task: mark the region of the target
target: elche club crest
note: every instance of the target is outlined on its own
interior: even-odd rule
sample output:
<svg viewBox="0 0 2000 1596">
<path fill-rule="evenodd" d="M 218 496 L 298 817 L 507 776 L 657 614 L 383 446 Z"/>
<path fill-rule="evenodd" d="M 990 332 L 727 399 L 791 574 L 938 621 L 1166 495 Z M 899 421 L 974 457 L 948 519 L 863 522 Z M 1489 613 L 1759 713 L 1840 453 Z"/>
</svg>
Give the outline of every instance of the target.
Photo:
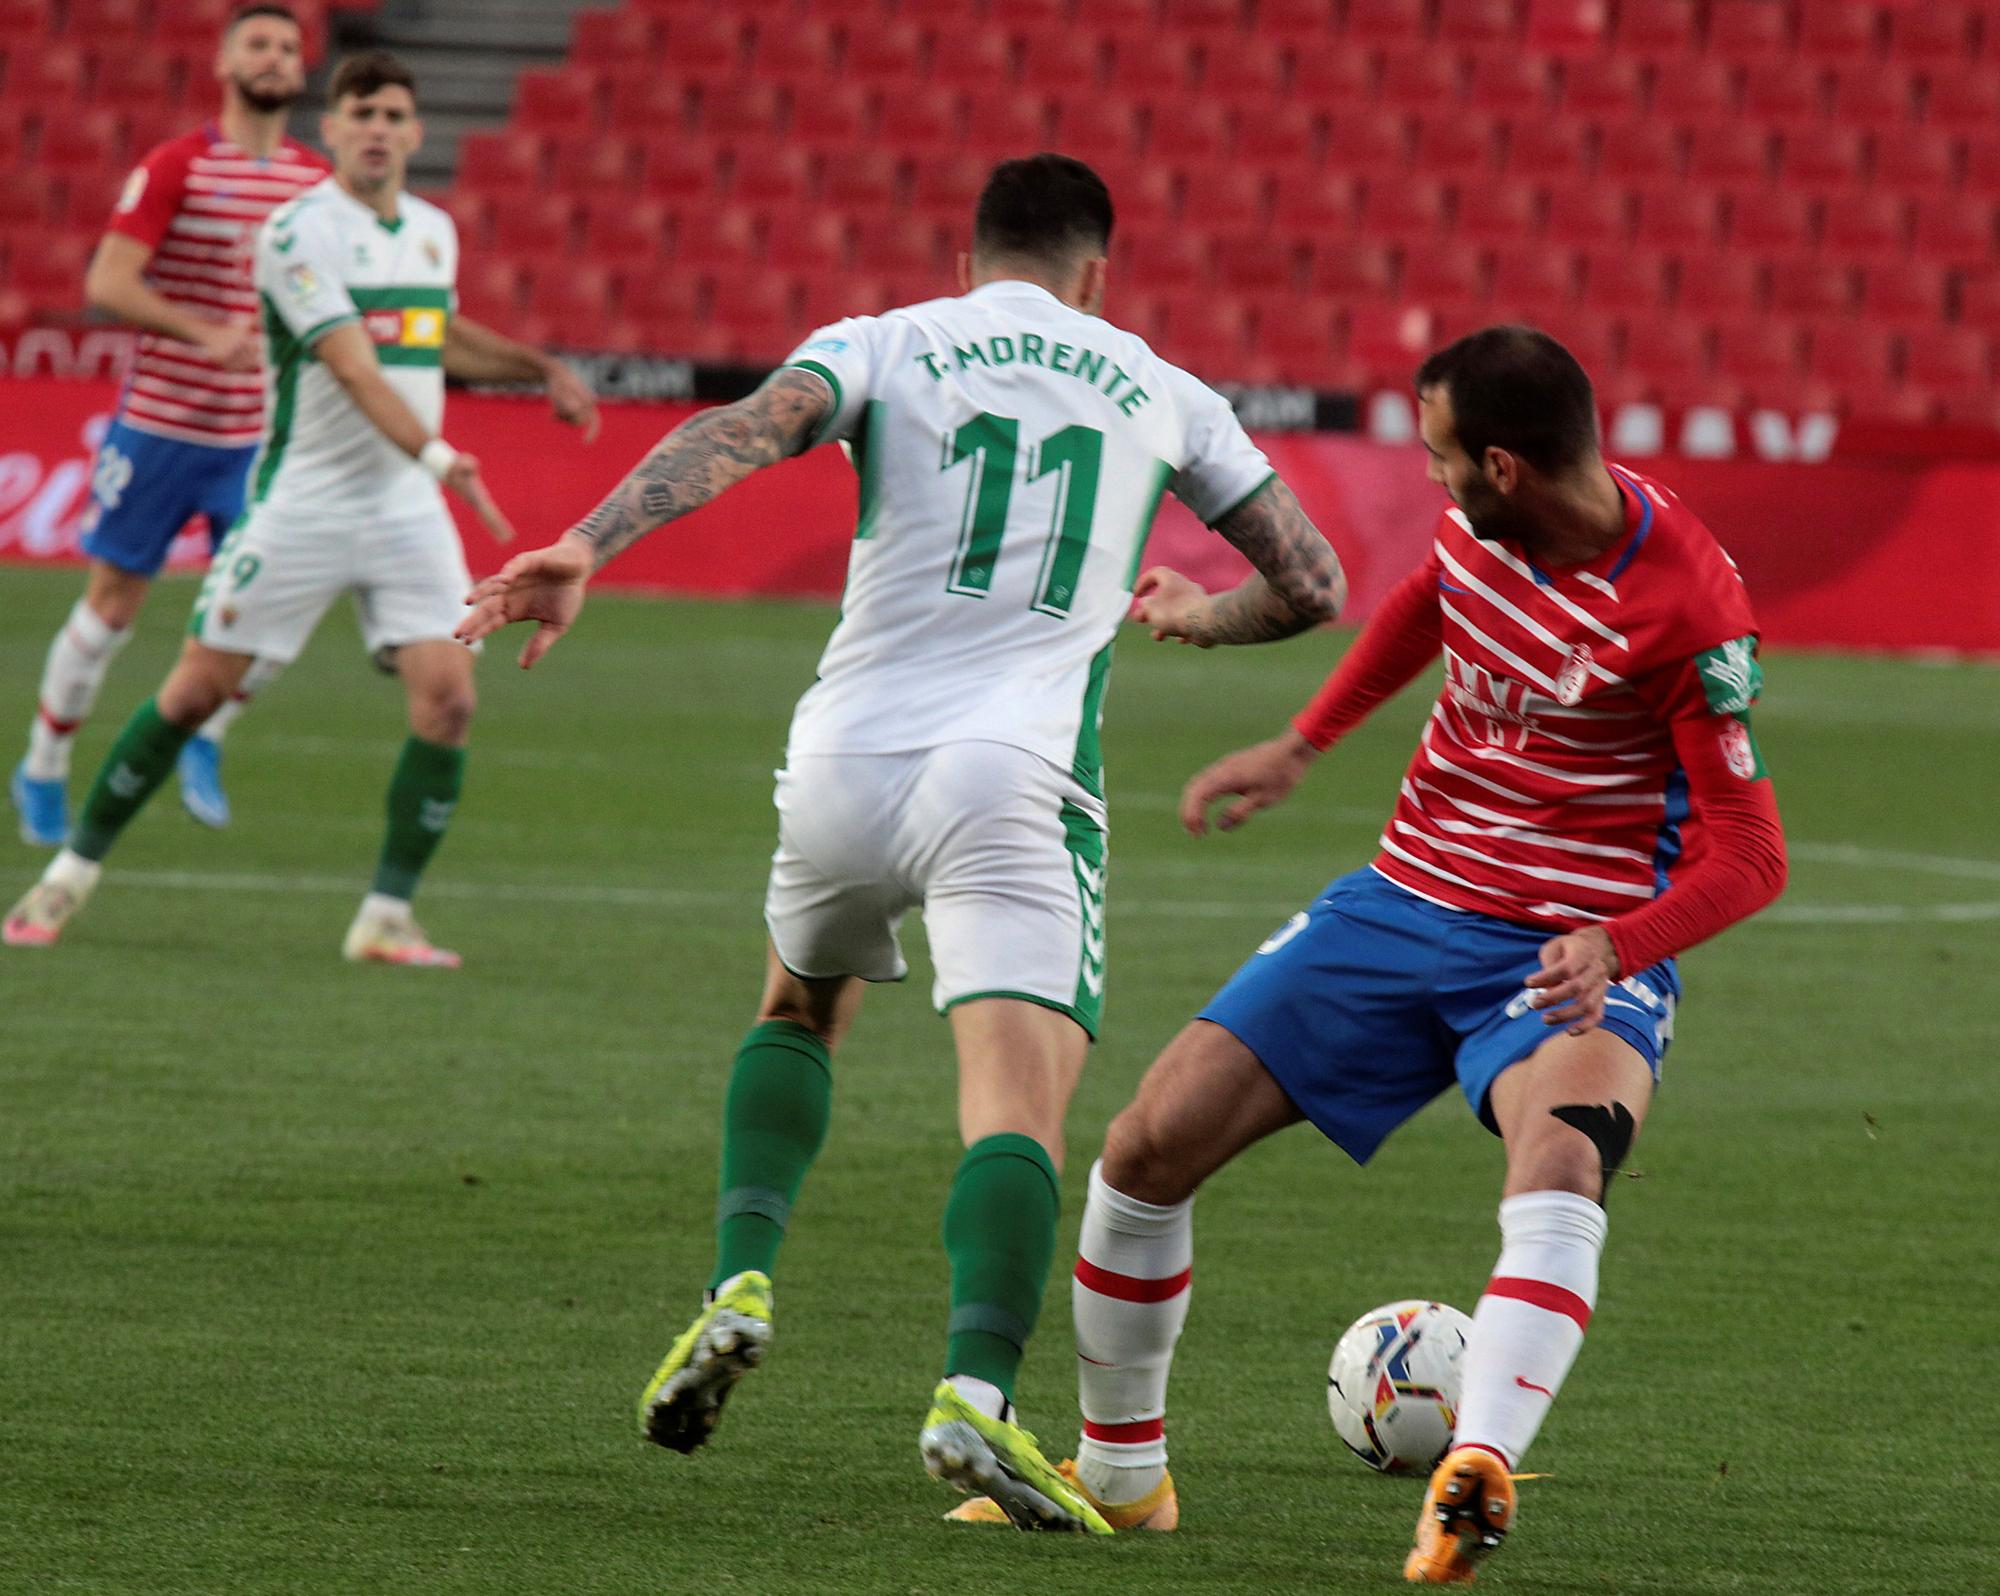
<svg viewBox="0 0 2000 1596">
<path fill-rule="evenodd" d="M 1587 645 L 1578 644 L 1571 651 L 1556 678 L 1555 695 L 1558 701 L 1565 706 L 1575 706 L 1582 698 L 1595 662 L 1591 649 Z"/>
</svg>

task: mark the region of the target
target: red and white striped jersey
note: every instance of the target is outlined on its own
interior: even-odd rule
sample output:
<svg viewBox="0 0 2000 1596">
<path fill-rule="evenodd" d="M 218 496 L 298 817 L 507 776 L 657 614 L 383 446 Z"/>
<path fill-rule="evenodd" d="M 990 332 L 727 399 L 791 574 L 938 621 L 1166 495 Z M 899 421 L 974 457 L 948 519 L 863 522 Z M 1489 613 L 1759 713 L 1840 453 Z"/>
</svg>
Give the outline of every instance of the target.
<svg viewBox="0 0 2000 1596">
<path fill-rule="evenodd" d="M 1762 772 L 1746 721 L 1760 678 L 1754 657 L 1756 624 L 1736 568 L 1700 521 L 1659 483 L 1613 465 L 1626 504 L 1628 535 L 1595 561 L 1556 573 L 1539 572 L 1515 545 L 1480 539 L 1456 507 L 1443 514 L 1422 579 L 1435 590 L 1447 677 L 1383 835 L 1375 868 L 1405 888 L 1443 904 L 1518 922 L 1570 930 L 1629 912 L 1665 890 L 1689 810 L 1688 781 L 1675 752 L 1671 723 L 1694 714 L 1714 718 L 1732 768 L 1746 779 Z"/>
<path fill-rule="evenodd" d="M 251 279 L 252 249 L 257 229 L 272 210 L 323 179 L 330 168 L 319 154 L 288 138 L 267 159 L 251 156 L 226 138 L 215 123 L 153 149 L 132 172 L 108 228 L 153 248 L 144 274 L 147 284 L 176 307 L 207 320 L 260 323 L 260 301 Z M 225 373 L 194 346 L 151 332 L 142 334 L 121 406 L 121 418 L 128 427 L 181 441 L 224 447 L 253 445 L 261 439 L 265 414 L 265 377 L 260 373 Z"/>
</svg>

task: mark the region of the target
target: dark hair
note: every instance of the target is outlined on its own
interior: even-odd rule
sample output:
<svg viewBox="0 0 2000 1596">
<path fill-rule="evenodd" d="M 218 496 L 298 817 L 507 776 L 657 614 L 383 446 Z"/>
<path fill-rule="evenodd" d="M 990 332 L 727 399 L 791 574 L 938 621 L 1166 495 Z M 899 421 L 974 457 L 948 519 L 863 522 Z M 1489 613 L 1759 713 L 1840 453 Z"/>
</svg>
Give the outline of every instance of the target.
<svg viewBox="0 0 2000 1596">
<path fill-rule="evenodd" d="M 1115 218 L 1110 193 L 1102 179 L 1085 163 L 1060 154 L 1044 153 L 1003 162 L 994 169 L 978 198 L 972 245 L 979 256 L 1038 260 L 1065 259 L 1081 253 L 1102 254 L 1108 247 Z"/>
<path fill-rule="evenodd" d="M 386 87 L 401 85 L 416 97 L 416 82 L 410 70 L 395 56 L 385 50 L 370 50 L 349 57 L 342 61 L 332 77 L 328 92 L 328 105 L 335 108 L 347 96 L 367 97 Z"/>
<path fill-rule="evenodd" d="M 297 27 L 301 25 L 296 14 L 288 5 L 273 3 L 255 3 L 238 6 L 232 13 L 224 29 L 225 37 L 236 29 L 240 24 L 259 17 L 267 17 L 287 21 Z"/>
<path fill-rule="evenodd" d="M 1544 473 L 1561 473 L 1590 459 L 1598 448 L 1598 416 L 1590 378 L 1569 351 L 1547 334 L 1524 325 L 1499 325 L 1473 332 L 1427 357 L 1415 375 L 1418 392 L 1440 387 L 1449 395 L 1457 438 L 1467 454 L 1477 461 L 1490 446 L 1505 449 Z"/>
</svg>

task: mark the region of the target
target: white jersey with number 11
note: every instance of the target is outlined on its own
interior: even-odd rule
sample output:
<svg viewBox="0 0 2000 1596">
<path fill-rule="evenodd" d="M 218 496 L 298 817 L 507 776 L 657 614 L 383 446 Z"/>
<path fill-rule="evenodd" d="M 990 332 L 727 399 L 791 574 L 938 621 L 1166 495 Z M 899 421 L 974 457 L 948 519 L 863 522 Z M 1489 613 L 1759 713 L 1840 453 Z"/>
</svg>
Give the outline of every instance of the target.
<svg viewBox="0 0 2000 1596">
<path fill-rule="evenodd" d="M 846 442 L 860 479 L 859 510 L 840 621 L 791 726 L 790 754 L 891 753 L 971 740 L 999 742 L 1037 752 L 1101 794 L 1098 733 L 1114 635 L 1125 615 L 1158 501 L 1169 490 L 1211 526 L 1262 488 L 1273 471 L 1221 395 L 1155 355 L 1141 338 L 1072 308 L 1025 280 L 996 280 L 965 295 L 833 324 L 813 334 L 785 363 L 817 374 L 834 390 L 834 408 L 816 439 Z"/>
</svg>

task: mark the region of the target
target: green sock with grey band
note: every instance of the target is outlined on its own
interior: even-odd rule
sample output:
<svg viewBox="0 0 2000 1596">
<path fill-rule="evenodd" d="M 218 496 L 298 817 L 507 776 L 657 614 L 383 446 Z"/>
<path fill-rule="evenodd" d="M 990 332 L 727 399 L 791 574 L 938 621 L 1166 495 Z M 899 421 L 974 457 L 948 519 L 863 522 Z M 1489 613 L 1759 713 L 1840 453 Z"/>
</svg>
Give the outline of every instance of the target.
<svg viewBox="0 0 2000 1596">
<path fill-rule="evenodd" d="M 717 1229 L 717 1258 L 710 1290 L 745 1270 L 771 1274 L 801 1183 L 825 1141 L 830 1115 L 831 1084 L 830 1055 L 824 1040 L 807 1028 L 788 1021 L 766 1021 L 750 1029 L 737 1051 L 725 1103 Z"/>
<path fill-rule="evenodd" d="M 1011 1403 L 1025 1345 L 1038 1316 L 1055 1250 L 1059 1202 L 1058 1178 L 1047 1151 L 1031 1137 L 1010 1133 L 983 1138 L 967 1149 L 955 1175 L 943 1219 L 943 1238 L 951 1269 L 951 1304 L 944 1374 L 980 1377 L 999 1388 Z"/>
</svg>

